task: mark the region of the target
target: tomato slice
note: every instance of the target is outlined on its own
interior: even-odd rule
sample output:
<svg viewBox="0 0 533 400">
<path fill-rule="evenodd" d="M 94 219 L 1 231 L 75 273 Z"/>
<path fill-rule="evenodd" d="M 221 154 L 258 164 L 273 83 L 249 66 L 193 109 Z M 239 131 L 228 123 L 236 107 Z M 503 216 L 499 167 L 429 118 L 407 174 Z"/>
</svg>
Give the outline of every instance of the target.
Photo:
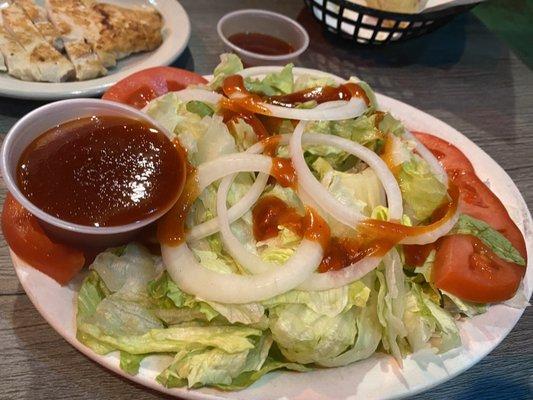
<svg viewBox="0 0 533 400">
<path fill-rule="evenodd" d="M 511 298 L 516 291 L 525 272 L 525 268 L 516 264 L 503 260 L 497 256 L 476 237 L 468 235 L 451 235 L 441 239 L 432 271 L 432 279 L 437 287 L 455 295 L 464 300 L 481 303 L 499 302 Z"/>
<path fill-rule="evenodd" d="M 85 263 L 85 258 L 83 252 L 65 245 L 54 242 L 48 237 L 39 224 L 38 220 L 8 193 L 3 208 L 1 222 L 3 234 L 10 248 L 23 260 L 33 267 L 48 275 L 62 285 L 66 284 L 81 270 Z"/>
<path fill-rule="evenodd" d="M 506 261 L 500 258 L 475 237 L 466 235 L 453 235 L 440 239 L 433 271 L 433 276 L 436 286 L 463 299 L 478 302 L 498 302 L 512 297 L 516 291 L 526 268 Z M 524 237 L 509 215 L 505 207 L 495 194 L 478 178 L 472 165 L 463 153 L 450 143 L 429 134 L 416 132 L 415 136 L 437 157 L 451 179 L 459 189 L 461 209 L 463 213 L 484 221 L 507 238 L 527 261 L 527 253 Z"/>
<path fill-rule="evenodd" d="M 443 166 L 448 174 L 452 176 L 454 172 L 462 171 L 475 173 L 474 168 L 469 159 L 456 147 L 450 143 L 431 134 L 420 132 L 412 132 L 416 138 L 420 141 L 430 150 Z"/>
<path fill-rule="evenodd" d="M 116 83 L 107 90 L 102 97 L 103 99 L 110 100 L 130 105 L 136 108 L 141 109 L 145 106 L 152 100 L 168 92 L 181 90 L 192 84 L 206 84 L 207 80 L 198 74 L 184 69 L 163 66 L 146 69 L 132 74 Z"/>
<path fill-rule="evenodd" d="M 526 259 L 527 253 L 524 238 L 521 232 L 509 215 L 505 207 L 499 199 L 474 173 L 466 173 L 464 174 L 455 174 L 451 178 L 460 189 L 460 194 L 461 208 L 462 212 L 475 218 L 486 222 L 494 229 L 498 231 L 508 239 L 511 243 L 520 253 Z"/>
</svg>

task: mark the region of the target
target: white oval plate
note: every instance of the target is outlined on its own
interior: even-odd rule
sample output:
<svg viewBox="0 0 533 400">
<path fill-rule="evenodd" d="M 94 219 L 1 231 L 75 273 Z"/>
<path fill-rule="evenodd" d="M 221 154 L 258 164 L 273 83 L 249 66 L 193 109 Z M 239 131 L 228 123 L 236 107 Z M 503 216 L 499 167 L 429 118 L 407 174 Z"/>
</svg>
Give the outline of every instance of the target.
<svg viewBox="0 0 533 400">
<path fill-rule="evenodd" d="M 76 348 L 90 358 L 118 374 L 155 390 L 188 399 L 203 400 L 241 399 L 260 400 L 343 400 L 400 398 L 424 391 L 450 379 L 477 363 L 498 345 L 512 329 L 523 313 L 523 309 L 517 309 L 501 304 L 491 306 L 485 314 L 459 322 L 463 346 L 439 356 L 426 352 L 420 352 L 407 357 L 402 368 L 388 355 L 376 354 L 368 359 L 343 367 L 331 369 L 321 369 L 305 373 L 283 372 L 272 372 L 245 390 L 237 392 L 223 392 L 212 389 L 189 390 L 185 389 L 167 389 L 156 382 L 154 377 L 171 362 L 171 358 L 149 357 L 143 360 L 138 376 L 127 375 L 119 367 L 119 358 L 117 352 L 104 356 L 99 356 L 77 341 L 75 320 L 76 298 L 83 276 L 79 276 L 67 286 L 61 287 L 52 279 L 27 265 L 12 253 L 12 260 L 21 283 L 30 299 L 41 314 L 54 329 Z M 479 147 L 452 127 L 432 116 L 406 104 L 383 95 L 376 94 L 381 109 L 390 111 L 410 129 L 429 132 L 452 143 L 468 155 L 478 175 L 505 204 L 509 213 L 525 236 L 528 255 L 532 254 L 533 246 L 532 219 L 525 202 L 511 179 L 503 169 Z M 530 298 L 533 286 L 533 263 L 530 259 L 522 290 L 526 298 Z M 296 68 L 295 74 L 309 73 L 335 76 L 318 71 Z M 254 76 L 270 72 L 272 68 L 253 68 Z"/>
<path fill-rule="evenodd" d="M 176 0 L 104 0 L 104 2 L 127 6 L 138 5 L 152 5 L 163 15 L 163 42 L 155 51 L 136 54 L 119 61 L 116 67 L 112 68 L 106 76 L 89 80 L 57 83 L 35 82 L 23 81 L 12 77 L 6 72 L 0 72 L 0 96 L 37 100 L 52 100 L 76 97 L 96 96 L 102 93 L 110 86 L 129 75 L 140 70 L 161 65 L 169 65 L 183 52 L 189 40 L 191 28 L 187 13 Z M 44 0 L 37 0 L 36 3 L 43 5 Z M 0 0 L 0 5 L 4 2 Z"/>
</svg>

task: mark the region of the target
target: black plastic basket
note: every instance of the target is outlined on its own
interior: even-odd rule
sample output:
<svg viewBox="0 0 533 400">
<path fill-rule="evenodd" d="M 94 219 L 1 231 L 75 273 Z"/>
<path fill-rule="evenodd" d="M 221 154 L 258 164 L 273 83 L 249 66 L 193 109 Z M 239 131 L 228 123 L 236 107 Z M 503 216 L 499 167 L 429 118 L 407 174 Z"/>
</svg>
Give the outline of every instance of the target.
<svg viewBox="0 0 533 400">
<path fill-rule="evenodd" d="M 440 10 L 425 13 L 409 14 L 384 11 L 363 6 L 348 0 L 303 0 L 313 15 L 323 26 L 326 30 L 343 38 L 354 40 L 359 44 L 370 45 L 381 45 L 386 43 L 403 41 L 429 33 L 446 24 L 456 16 L 474 7 L 477 3 L 452 7 Z"/>
</svg>

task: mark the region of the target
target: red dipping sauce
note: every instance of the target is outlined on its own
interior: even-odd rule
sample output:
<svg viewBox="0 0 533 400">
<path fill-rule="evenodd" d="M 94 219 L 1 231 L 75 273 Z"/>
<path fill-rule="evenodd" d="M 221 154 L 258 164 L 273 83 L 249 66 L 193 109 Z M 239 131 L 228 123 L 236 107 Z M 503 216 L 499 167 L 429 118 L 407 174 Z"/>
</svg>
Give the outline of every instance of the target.
<svg viewBox="0 0 533 400">
<path fill-rule="evenodd" d="M 290 54 L 295 51 L 294 47 L 283 40 L 273 36 L 265 34 L 253 32 L 243 32 L 234 34 L 228 37 L 228 40 L 233 44 L 247 51 L 259 54 L 273 56 Z"/>
<path fill-rule="evenodd" d="M 76 224 L 100 227 L 124 225 L 142 220 L 161 210 L 167 209 L 174 203 L 181 192 L 185 177 L 185 161 L 183 153 L 178 150 L 165 134 L 149 123 L 129 118 L 112 116 L 93 116 L 63 123 L 45 132 L 34 140 L 23 152 L 17 168 L 17 182 L 22 192 L 33 204 L 54 217 Z"/>
</svg>

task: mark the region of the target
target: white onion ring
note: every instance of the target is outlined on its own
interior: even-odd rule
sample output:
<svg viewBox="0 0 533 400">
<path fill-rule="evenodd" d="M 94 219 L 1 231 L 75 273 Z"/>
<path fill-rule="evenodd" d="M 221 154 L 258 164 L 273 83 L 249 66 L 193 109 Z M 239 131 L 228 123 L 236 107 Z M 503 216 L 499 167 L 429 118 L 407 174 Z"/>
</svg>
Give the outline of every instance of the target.
<svg viewBox="0 0 533 400">
<path fill-rule="evenodd" d="M 196 261 L 194 255 L 186 243 L 181 244 L 175 247 L 166 245 L 161 246 L 163 260 L 172 279 L 183 290 L 205 300 L 240 304 L 264 300 L 289 291 L 304 281 L 318 266 L 322 259 L 323 249 L 319 243 L 303 239 L 294 255 L 287 262 L 283 267 L 252 276 L 232 274 L 224 274 L 209 270 Z M 272 164 L 272 159 L 268 156 L 243 153 L 223 155 L 217 159 L 204 163 L 198 167 L 198 184 L 201 191 L 215 181 L 229 174 L 234 174 L 238 172 L 257 171 L 269 174 Z"/>
<path fill-rule="evenodd" d="M 426 161 L 434 173 L 444 185 L 448 188 L 448 177 L 443 167 L 438 160 L 428 148 L 421 142 L 409 131 L 405 130 L 404 137 L 408 140 L 414 142 L 416 146 L 415 149 L 422 159 Z"/>
<path fill-rule="evenodd" d="M 261 103 L 261 105 L 267 109 L 269 113 L 257 111 L 258 113 L 284 119 L 305 120 L 305 121 L 316 120 L 329 120 L 327 121 L 341 120 L 355 118 L 363 114 L 367 108 L 366 104 L 361 98 L 353 97 L 347 102 L 343 100 L 342 105 L 338 105 L 338 101 L 332 102 L 335 103 L 335 107 L 327 103 L 321 103 L 326 106 L 319 108 L 318 106 L 312 109 L 303 109 L 291 108 L 274 105 L 267 103 Z"/>
<path fill-rule="evenodd" d="M 223 97 L 221 94 L 208 90 L 197 88 L 188 88 L 190 89 L 185 89 L 175 92 L 179 99 L 187 102 L 190 101 L 200 101 L 213 104 L 217 104 Z"/>
<path fill-rule="evenodd" d="M 457 222 L 460 216 L 460 210 L 458 206 L 457 209 L 453 215 L 446 221 L 441 225 L 433 230 L 429 232 L 418 235 L 413 236 L 409 236 L 402 240 L 399 244 L 405 244 L 414 245 L 412 244 L 420 245 L 432 243 L 441 237 L 449 233 L 454 226 Z"/>
<path fill-rule="evenodd" d="M 231 223 L 242 217 L 255 203 L 261 195 L 268 181 L 269 175 L 264 173 L 259 173 L 254 183 L 248 192 L 235 204 L 228 210 L 228 218 Z M 196 241 L 211 235 L 219 231 L 219 226 L 218 217 L 215 217 L 210 220 L 195 226 L 189 230 L 186 239 L 189 242 Z M 257 144 L 262 144 L 260 141 L 246 150 L 246 153 L 253 154 L 259 153 L 263 151 L 264 146 L 257 146 Z"/>
<path fill-rule="evenodd" d="M 185 89 L 171 93 L 175 93 L 181 101 L 202 101 L 207 103 L 216 104 L 221 100 L 223 96 L 215 92 L 204 89 L 194 88 L 189 89 Z M 169 93 L 166 93 L 152 100 L 145 106 L 140 110 L 145 113 L 146 113 L 152 102 L 157 100 L 167 95 Z"/>
<path fill-rule="evenodd" d="M 229 221 L 228 212 L 226 207 L 227 195 L 235 175 L 227 175 L 221 182 L 217 194 L 217 214 L 219 218 L 219 228 L 221 237 L 225 248 L 234 259 L 250 273 L 255 274 L 259 274 L 270 270 L 276 267 L 276 264 L 266 262 L 256 255 L 248 251 L 235 236 L 231 230 Z"/>
<path fill-rule="evenodd" d="M 282 268 L 277 268 L 262 274 L 252 275 L 222 274 L 208 269 L 199 264 L 187 244 L 182 244 L 176 247 L 162 245 L 162 256 L 168 272 L 173 281 L 184 291 L 195 295 L 204 300 L 213 301 L 229 304 L 241 304 L 265 300 L 291 290 L 305 280 L 307 276 L 315 270 L 320 263 L 323 255 L 323 250 L 319 243 L 303 239 L 298 252 L 293 255 Z"/>
<path fill-rule="evenodd" d="M 232 153 L 221 156 L 218 158 L 204 163 L 199 166 L 197 170 L 198 178 L 198 184 L 201 192 L 212 183 L 228 175 L 240 172 L 256 171 L 261 172 L 269 175 L 272 167 L 272 158 L 264 155 L 244 153 Z"/>
<path fill-rule="evenodd" d="M 338 221 L 353 228 L 365 217 L 360 211 L 339 202 L 314 176 L 305 162 L 302 145 L 302 136 L 306 123 L 301 121 L 297 126 L 289 142 L 290 152 L 293 164 L 298 176 L 299 183 L 307 194 L 311 196 L 320 207 Z M 399 220 L 403 213 L 403 207 L 401 193 L 397 181 L 384 162 L 373 152 L 367 148 L 357 143 L 337 136 L 318 134 L 306 134 L 306 143 L 320 144 L 338 147 L 347 152 L 356 156 L 366 162 L 374 171 L 380 180 L 385 190 L 391 219 Z"/>
<path fill-rule="evenodd" d="M 320 291 L 327 290 L 344 286 L 362 278 L 377 267 L 381 261 L 383 257 L 375 257 L 369 256 L 340 270 L 332 271 L 321 273 L 313 272 L 313 274 L 300 285 L 296 288 L 299 290 L 314 291 Z"/>
<path fill-rule="evenodd" d="M 235 221 L 242 217 L 255 203 L 261 195 L 268 181 L 269 175 L 262 173 L 260 173 L 248 192 L 235 204 L 228 210 L 228 218 L 230 223 Z M 197 241 L 213 234 L 219 231 L 219 224 L 218 217 L 216 216 L 210 220 L 195 226 L 191 228 L 187 234 L 186 240 L 189 242 Z"/>
</svg>

